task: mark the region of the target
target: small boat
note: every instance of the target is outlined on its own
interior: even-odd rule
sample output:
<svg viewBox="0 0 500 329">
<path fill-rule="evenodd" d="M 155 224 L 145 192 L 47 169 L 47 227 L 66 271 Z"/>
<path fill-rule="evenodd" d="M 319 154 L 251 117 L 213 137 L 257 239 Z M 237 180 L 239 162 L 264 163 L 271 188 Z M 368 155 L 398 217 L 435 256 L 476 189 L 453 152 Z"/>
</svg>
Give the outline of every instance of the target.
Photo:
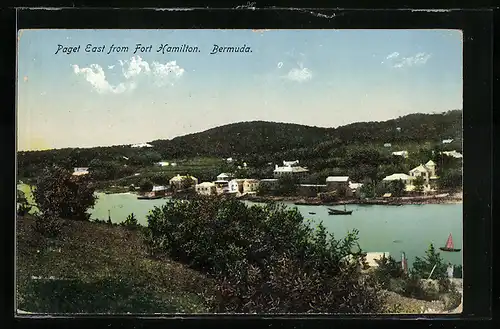
<svg viewBox="0 0 500 329">
<path fill-rule="evenodd" d="M 163 196 L 138 196 L 137 199 L 142 200 L 152 200 L 159 199 L 163 198 Z"/>
<path fill-rule="evenodd" d="M 137 199 L 142 200 L 151 200 L 163 198 L 163 196 L 158 194 L 152 193 L 154 192 L 150 192 L 148 193 L 147 193 L 137 196 Z"/>
<path fill-rule="evenodd" d="M 440 247 L 439 249 L 443 251 L 450 252 L 458 252 L 462 249 L 458 249 L 454 248 L 454 244 L 453 242 L 452 235 L 451 232 L 447 240 L 446 245 L 445 247 Z"/>
<path fill-rule="evenodd" d="M 351 209 L 350 211 L 346 210 L 345 204 L 344 206 L 344 210 L 340 210 L 332 208 L 328 208 L 329 211 L 329 215 L 351 215 L 353 211 Z"/>
<path fill-rule="evenodd" d="M 313 215 L 317 214 L 314 212 L 309 212 L 309 214 Z"/>
</svg>

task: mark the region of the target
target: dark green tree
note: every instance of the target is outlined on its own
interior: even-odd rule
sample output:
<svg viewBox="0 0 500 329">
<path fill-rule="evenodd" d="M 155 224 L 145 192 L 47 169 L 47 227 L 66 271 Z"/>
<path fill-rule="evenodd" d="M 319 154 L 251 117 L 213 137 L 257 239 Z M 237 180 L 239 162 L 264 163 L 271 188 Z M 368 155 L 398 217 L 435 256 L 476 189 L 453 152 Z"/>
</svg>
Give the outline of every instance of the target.
<svg viewBox="0 0 500 329">
<path fill-rule="evenodd" d="M 378 286 L 370 277 L 361 273 L 361 252 L 357 243 L 357 231 L 350 232 L 344 239 L 335 239 L 321 224 L 316 227 L 307 224 L 299 211 L 280 204 L 269 204 L 265 206 L 248 206 L 236 200 L 217 197 L 195 197 L 190 202 L 172 201 L 160 207 L 156 207 L 149 213 L 146 240 L 151 251 L 167 253 L 171 258 L 188 264 L 214 278 L 218 297 L 207 296 L 207 302 L 213 312 L 270 313 L 336 312 L 359 313 L 379 312 L 383 304 L 383 297 Z M 354 261 L 348 262 L 349 257 Z"/>
<path fill-rule="evenodd" d="M 93 207 L 97 198 L 94 193 L 95 189 L 94 185 L 87 175 L 77 176 L 73 176 L 69 170 L 54 166 L 44 170 L 42 174 L 37 181 L 34 191 L 34 199 L 38 208 L 42 214 L 65 219 L 88 220 L 90 216 L 87 212 L 88 209 Z"/>
<path fill-rule="evenodd" d="M 431 272 L 435 265 L 434 272 L 433 270 L 431 279 L 441 279 L 447 277 L 447 265 L 444 261 L 440 255 L 440 253 L 436 251 L 433 244 L 431 243 L 423 258 L 415 257 L 415 260 L 413 264 L 413 270 L 415 275 L 421 278 L 427 279 L 431 273 Z"/>
<path fill-rule="evenodd" d="M 423 192 L 424 188 L 425 182 L 424 178 L 421 176 L 417 176 L 413 182 L 414 187 L 414 191 L 417 192 Z"/>
<path fill-rule="evenodd" d="M 278 195 L 289 196 L 291 196 L 296 195 L 297 191 L 297 187 L 298 181 L 296 178 L 291 175 L 285 175 L 283 176 L 278 178 L 278 182 L 277 184 L 278 186 L 277 191 Z"/>
<path fill-rule="evenodd" d="M 153 183 L 148 179 L 142 179 L 139 186 L 141 192 L 148 192 L 152 191 L 153 187 Z"/>
<path fill-rule="evenodd" d="M 401 180 L 390 181 L 389 191 L 393 196 L 400 197 L 404 194 L 406 186 L 404 182 Z"/>
<path fill-rule="evenodd" d="M 438 180 L 438 185 L 440 189 L 451 190 L 453 190 L 458 189 L 462 187 L 462 182 L 463 178 L 462 175 L 462 171 L 459 169 L 452 169 L 443 173 L 439 179 Z"/>
</svg>

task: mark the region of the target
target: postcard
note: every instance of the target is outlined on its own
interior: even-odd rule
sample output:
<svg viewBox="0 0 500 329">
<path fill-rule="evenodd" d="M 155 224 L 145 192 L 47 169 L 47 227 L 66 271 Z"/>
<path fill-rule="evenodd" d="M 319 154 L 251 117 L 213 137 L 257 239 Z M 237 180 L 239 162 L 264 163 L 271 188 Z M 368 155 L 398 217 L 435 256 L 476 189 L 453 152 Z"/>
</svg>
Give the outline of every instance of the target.
<svg viewBox="0 0 500 329">
<path fill-rule="evenodd" d="M 462 84 L 462 33 L 458 30 L 367 30 L 117 30 L 25 29 L 18 32 L 17 133 L 16 314 L 373 314 L 438 314 L 461 313 L 463 300 L 462 265 Z"/>
</svg>

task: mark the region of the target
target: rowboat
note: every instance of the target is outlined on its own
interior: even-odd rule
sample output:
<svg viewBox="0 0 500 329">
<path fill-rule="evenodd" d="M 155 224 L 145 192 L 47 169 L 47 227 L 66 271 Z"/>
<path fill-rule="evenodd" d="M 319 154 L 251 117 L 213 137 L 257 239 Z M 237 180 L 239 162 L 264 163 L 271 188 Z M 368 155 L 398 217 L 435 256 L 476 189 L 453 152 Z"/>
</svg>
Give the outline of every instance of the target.
<svg viewBox="0 0 500 329">
<path fill-rule="evenodd" d="M 440 247 L 439 249 L 443 251 L 450 252 L 459 252 L 461 249 L 454 248 L 454 244 L 453 242 L 452 235 L 451 232 L 447 240 L 446 245 L 445 247 Z"/>
</svg>

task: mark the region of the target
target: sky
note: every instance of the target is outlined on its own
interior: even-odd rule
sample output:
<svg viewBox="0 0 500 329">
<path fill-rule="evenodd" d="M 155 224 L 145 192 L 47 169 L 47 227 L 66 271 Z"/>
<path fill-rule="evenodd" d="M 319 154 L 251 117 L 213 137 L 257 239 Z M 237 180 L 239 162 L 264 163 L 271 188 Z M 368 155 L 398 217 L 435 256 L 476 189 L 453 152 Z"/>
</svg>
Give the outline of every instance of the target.
<svg viewBox="0 0 500 329">
<path fill-rule="evenodd" d="M 235 122 L 258 120 L 293 123 L 322 127 L 336 127 L 354 122 L 387 120 L 413 113 L 433 113 L 462 108 L 462 32 L 457 30 L 124 30 L 21 30 L 18 35 L 17 94 L 18 151 L 73 147 L 87 147 L 132 144 L 171 138 Z M 199 52 L 156 52 L 162 45 L 198 47 Z M 249 47 L 250 52 L 210 54 L 215 46 Z M 68 53 L 68 47 L 79 47 L 79 51 Z M 139 42 L 145 51 L 134 52 Z M 128 47 L 128 51 L 116 52 L 117 47 Z M 103 46 L 103 52 L 91 52 Z"/>
</svg>

